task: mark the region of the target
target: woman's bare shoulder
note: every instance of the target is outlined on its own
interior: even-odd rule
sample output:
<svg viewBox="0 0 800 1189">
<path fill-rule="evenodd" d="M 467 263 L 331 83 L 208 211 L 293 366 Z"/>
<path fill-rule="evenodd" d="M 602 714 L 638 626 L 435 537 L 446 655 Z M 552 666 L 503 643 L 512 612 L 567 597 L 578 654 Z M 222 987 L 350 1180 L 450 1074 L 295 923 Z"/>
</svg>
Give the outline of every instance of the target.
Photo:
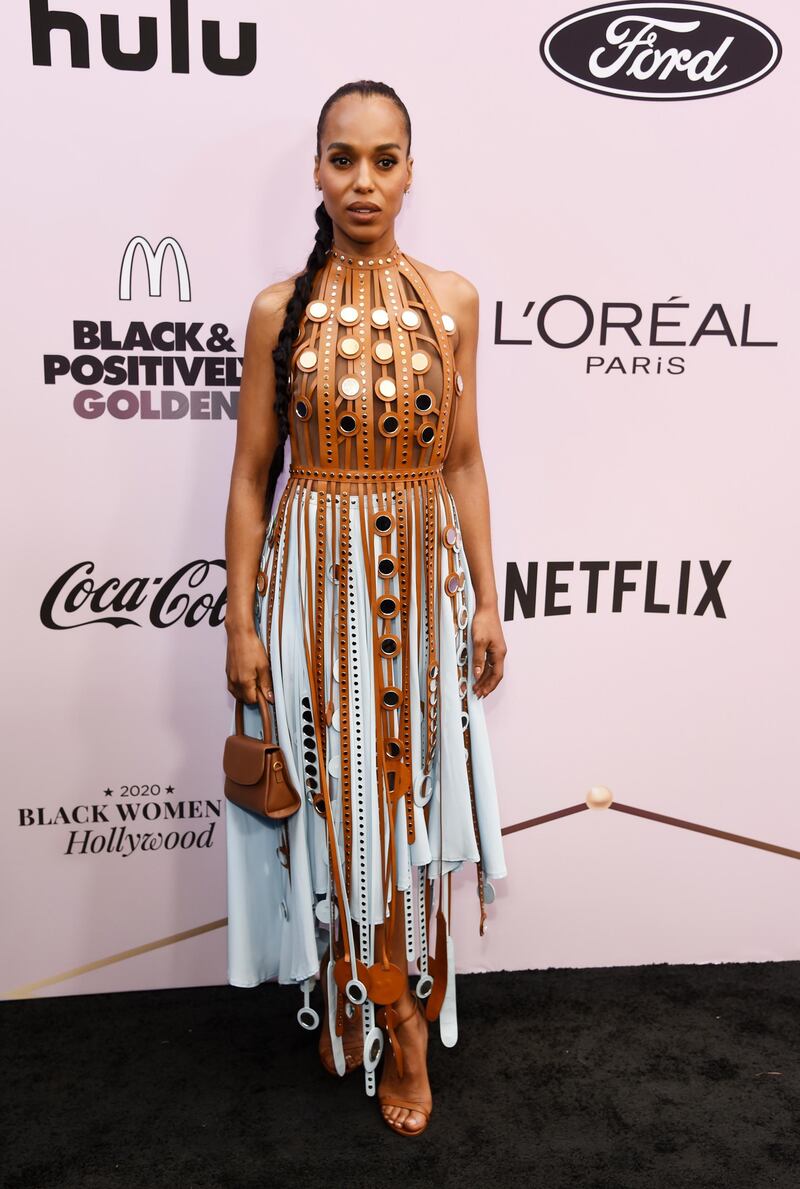
<svg viewBox="0 0 800 1189">
<path fill-rule="evenodd" d="M 253 338 L 265 348 L 273 349 L 277 341 L 285 320 L 287 305 L 294 291 L 296 278 L 301 274 L 297 273 L 292 276 L 265 286 L 254 296 L 249 313 L 247 335 Z"/>
<path fill-rule="evenodd" d="M 271 321 L 285 316 L 286 307 L 294 291 L 296 280 L 302 274 L 298 272 L 287 278 L 272 283 L 266 286 L 255 295 L 252 302 L 252 311 L 260 320 Z"/>
<path fill-rule="evenodd" d="M 440 270 L 406 254 L 407 258 L 420 274 L 443 311 L 449 313 L 454 319 L 458 327 L 476 314 L 478 306 L 479 295 L 476 286 L 464 275 L 454 270 Z M 457 332 L 456 343 L 461 339 Z"/>
</svg>

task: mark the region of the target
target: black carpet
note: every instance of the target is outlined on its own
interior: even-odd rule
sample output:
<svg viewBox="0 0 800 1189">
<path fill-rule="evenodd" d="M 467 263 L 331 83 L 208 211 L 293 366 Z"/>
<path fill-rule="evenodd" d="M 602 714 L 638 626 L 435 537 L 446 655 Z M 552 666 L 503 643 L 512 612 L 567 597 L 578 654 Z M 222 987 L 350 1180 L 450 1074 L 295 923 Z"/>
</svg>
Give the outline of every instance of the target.
<svg viewBox="0 0 800 1189">
<path fill-rule="evenodd" d="M 553 970 L 457 977 L 460 1041 L 445 1050 L 432 1026 L 429 1064 L 435 1108 L 426 1133 L 410 1139 L 394 1135 L 382 1121 L 376 1100 L 365 1097 L 361 1070 L 337 1080 L 318 1065 L 316 1033 L 303 1032 L 295 1022 L 299 992 L 272 984 L 251 990 L 217 987 L 3 1002 L 3 1189 L 261 1189 L 268 1186 L 415 1187 L 530 1186 L 541 1189 L 800 1189 L 800 966 L 799 962 Z"/>
</svg>

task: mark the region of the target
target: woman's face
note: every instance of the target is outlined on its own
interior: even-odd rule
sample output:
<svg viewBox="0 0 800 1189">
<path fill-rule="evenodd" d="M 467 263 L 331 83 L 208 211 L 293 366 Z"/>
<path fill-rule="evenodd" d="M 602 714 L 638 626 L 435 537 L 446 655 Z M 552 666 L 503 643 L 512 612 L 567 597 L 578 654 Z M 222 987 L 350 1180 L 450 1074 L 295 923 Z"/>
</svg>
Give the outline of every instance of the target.
<svg viewBox="0 0 800 1189">
<path fill-rule="evenodd" d="M 321 133 L 320 154 L 315 159 L 314 180 L 321 186 L 324 204 L 334 224 L 334 238 L 344 250 L 361 251 L 366 244 L 373 251 L 389 250 L 394 242 L 394 222 L 402 206 L 404 192 L 410 183 L 412 159 L 406 159 L 407 139 L 402 114 L 392 101 L 383 96 L 364 97 L 351 93 L 336 101 L 326 117 Z M 354 208 L 364 205 L 374 209 L 362 216 Z"/>
</svg>

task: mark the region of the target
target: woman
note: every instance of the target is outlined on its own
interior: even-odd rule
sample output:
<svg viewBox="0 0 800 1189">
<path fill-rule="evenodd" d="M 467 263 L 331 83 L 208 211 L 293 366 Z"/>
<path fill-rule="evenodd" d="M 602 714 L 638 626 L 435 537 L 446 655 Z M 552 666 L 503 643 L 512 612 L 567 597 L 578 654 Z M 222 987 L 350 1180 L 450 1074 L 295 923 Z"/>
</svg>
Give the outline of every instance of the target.
<svg viewBox="0 0 800 1189">
<path fill-rule="evenodd" d="M 318 121 L 314 179 L 322 194 L 315 245 L 302 272 L 262 290 L 252 303 L 247 330 L 226 530 L 228 690 L 244 703 L 245 733 L 263 738 L 262 714 L 267 712 L 302 807 L 282 825 L 227 802 L 230 984 L 250 987 L 268 979 L 303 984 L 304 1002 L 297 1019 L 307 1028 L 319 1022 L 308 996 L 318 976 L 325 1000 L 319 1048 L 325 1068 L 340 1075 L 363 1065 L 366 1091 L 378 1095 L 385 1121 L 400 1135 L 420 1134 L 433 1106 L 426 1066 L 428 1020 L 439 1019 L 443 1043 L 456 1043 L 455 966 L 450 928 L 451 873 L 468 861 L 477 865 L 481 934 L 494 879 L 506 875 L 483 700 L 502 680 L 505 649 L 493 573 L 487 486 L 478 438 L 475 385 L 478 320 L 477 290 L 463 276 L 434 269 L 402 252 L 395 239 L 395 222 L 412 179 L 410 120 L 392 87 L 363 79 L 340 88 L 325 102 Z M 270 519 L 287 436 L 292 447 L 288 481 Z M 375 1079 L 385 1032 L 389 1039 L 379 1085 Z M 416 960 L 420 977 L 411 993 L 408 960 Z"/>
</svg>

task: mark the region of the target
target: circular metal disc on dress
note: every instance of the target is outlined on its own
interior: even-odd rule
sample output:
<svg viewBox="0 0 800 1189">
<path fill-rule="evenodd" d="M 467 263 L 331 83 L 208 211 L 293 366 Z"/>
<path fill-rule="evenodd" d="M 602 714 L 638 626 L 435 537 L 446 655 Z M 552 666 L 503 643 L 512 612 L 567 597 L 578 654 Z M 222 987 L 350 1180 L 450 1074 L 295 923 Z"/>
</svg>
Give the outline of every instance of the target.
<svg viewBox="0 0 800 1189">
<path fill-rule="evenodd" d="M 414 783 L 414 801 L 418 806 L 423 807 L 430 801 L 433 791 L 432 774 L 428 771 L 424 771 L 417 774 Z"/>
<path fill-rule="evenodd" d="M 460 371 L 456 371 L 455 376 L 455 386 L 459 394 L 463 392 L 464 385 L 463 378 Z"/>
<path fill-rule="evenodd" d="M 326 897 L 317 901 L 315 905 L 315 914 L 318 920 L 323 924 L 330 925 L 330 904 Z"/>
<path fill-rule="evenodd" d="M 367 966 L 352 954 L 350 963 L 344 956 L 337 959 L 333 968 L 334 979 L 336 984 L 350 1002 L 358 1004 L 363 1003 L 367 996 L 366 980 L 367 976 Z M 364 998 L 359 998 L 362 994 Z"/>
<path fill-rule="evenodd" d="M 402 689 L 396 686 L 386 686 L 382 692 L 382 704 L 384 708 L 393 709 L 401 705 L 402 701 Z"/>
<path fill-rule="evenodd" d="M 301 352 L 297 360 L 297 367 L 301 370 L 307 372 L 313 370 L 317 363 L 317 352 L 312 348 L 308 348 Z"/>
<path fill-rule="evenodd" d="M 431 444 L 435 438 L 436 434 L 435 427 L 429 423 L 425 423 L 420 426 L 416 432 L 416 436 L 421 445 L 426 446 Z"/>
<path fill-rule="evenodd" d="M 392 554 L 386 553 L 380 555 L 377 565 L 378 573 L 381 578 L 388 579 L 392 577 L 398 571 L 399 563 L 398 559 Z"/>
<path fill-rule="evenodd" d="M 371 321 L 374 326 L 382 329 L 389 325 L 389 315 L 387 310 L 382 307 L 376 307 L 371 310 Z"/>
<path fill-rule="evenodd" d="M 351 1003 L 358 1005 L 365 1003 L 368 996 L 367 989 L 364 983 L 358 979 L 350 979 L 345 986 L 345 994 Z"/>
<path fill-rule="evenodd" d="M 493 903 L 496 897 L 495 889 L 493 885 L 490 881 L 486 880 L 484 884 L 484 903 Z"/>
<path fill-rule="evenodd" d="M 364 1066 L 368 1073 L 375 1070 L 380 1060 L 383 1049 L 383 1032 L 379 1027 L 375 1026 L 367 1033 L 364 1044 Z"/>
<path fill-rule="evenodd" d="M 442 323 L 447 333 L 452 335 L 456 329 L 456 323 L 452 316 L 448 313 L 442 311 Z"/>
<path fill-rule="evenodd" d="M 373 531 L 379 535 L 387 536 L 391 533 L 395 524 L 395 518 L 393 514 L 388 512 L 378 512 L 373 515 Z"/>
<path fill-rule="evenodd" d="M 384 400 L 393 400 L 397 394 L 397 389 L 394 380 L 387 376 L 379 378 L 375 386 L 376 395 Z"/>
<path fill-rule="evenodd" d="M 319 1026 L 320 1018 L 316 1010 L 309 1006 L 304 1005 L 297 1011 L 297 1020 L 301 1027 L 309 1031 L 314 1030 Z"/>
<path fill-rule="evenodd" d="M 358 339 L 353 337 L 345 336 L 338 343 L 338 352 L 346 358 L 351 358 L 358 354 L 361 350 L 361 345 Z"/>
<path fill-rule="evenodd" d="M 324 300 L 319 299 L 308 302 L 305 311 L 308 318 L 314 321 L 322 321 L 328 316 L 329 310 L 328 304 Z"/>
<path fill-rule="evenodd" d="M 341 433 L 347 436 L 352 436 L 358 431 L 358 420 L 352 413 L 348 412 L 340 417 L 337 424 Z"/>
<path fill-rule="evenodd" d="M 401 741 L 397 738 L 389 737 L 384 740 L 384 747 L 385 753 L 388 758 L 396 758 L 401 755 L 402 749 Z"/>
<path fill-rule="evenodd" d="M 297 417 L 302 420 L 307 420 L 311 417 L 312 411 L 312 407 L 309 402 L 302 398 L 297 398 L 295 405 L 295 412 Z"/>
<path fill-rule="evenodd" d="M 421 324 L 421 317 L 417 311 L 409 308 L 405 308 L 400 311 L 399 320 L 403 326 L 409 329 L 417 329 Z"/>
<path fill-rule="evenodd" d="M 329 756 L 327 760 L 327 768 L 330 776 L 338 778 L 341 776 L 341 753 L 337 753 Z"/>
<path fill-rule="evenodd" d="M 377 610 L 379 615 L 383 618 L 394 618 L 399 612 L 400 607 L 398 598 L 391 594 L 387 594 L 380 597 L 377 602 Z"/>
<path fill-rule="evenodd" d="M 382 339 L 375 342 L 372 349 L 372 353 L 375 359 L 380 362 L 387 362 L 391 360 L 394 354 L 392 344 L 388 339 Z"/>
<path fill-rule="evenodd" d="M 415 989 L 415 993 L 418 997 L 423 999 L 429 996 L 433 987 L 433 977 L 429 974 L 422 974 L 418 980 Z"/>
<path fill-rule="evenodd" d="M 339 309 L 337 317 L 340 322 L 345 325 L 352 325 L 359 320 L 359 312 L 354 306 L 348 305 L 344 305 Z"/>
<path fill-rule="evenodd" d="M 413 352 L 411 356 L 411 362 L 412 370 L 416 373 L 424 373 L 431 367 L 431 360 L 427 352 L 419 350 Z"/>
<path fill-rule="evenodd" d="M 352 399 L 358 396 L 361 390 L 361 383 L 354 375 L 344 375 L 339 381 L 337 386 L 340 394 L 347 399 Z"/>
<path fill-rule="evenodd" d="M 468 610 L 466 606 L 462 606 L 459 610 L 458 615 L 458 626 L 462 628 L 466 627 L 468 622 L 469 614 Z"/>
<path fill-rule="evenodd" d="M 378 422 L 380 432 L 385 436 L 391 437 L 397 435 L 400 430 L 400 421 L 396 413 L 390 410 L 380 416 Z"/>
<path fill-rule="evenodd" d="M 435 661 L 430 664 L 428 672 L 429 677 L 437 678 L 439 671 L 438 665 Z"/>
<path fill-rule="evenodd" d="M 421 413 L 428 413 L 433 408 L 434 402 L 433 394 L 429 390 L 422 388 L 415 393 L 414 400 L 415 409 Z"/>
<path fill-rule="evenodd" d="M 458 576 L 455 574 L 448 574 L 445 580 L 444 586 L 446 593 L 452 597 L 457 593 L 459 588 L 458 583 Z"/>
<path fill-rule="evenodd" d="M 456 538 L 456 530 L 454 525 L 449 524 L 444 526 L 441 533 L 443 544 L 448 548 L 452 548 L 455 546 Z"/>
<path fill-rule="evenodd" d="M 397 635 L 389 634 L 385 634 L 379 638 L 379 647 L 382 655 L 388 657 L 394 656 L 398 654 L 401 648 L 401 639 Z"/>
</svg>

